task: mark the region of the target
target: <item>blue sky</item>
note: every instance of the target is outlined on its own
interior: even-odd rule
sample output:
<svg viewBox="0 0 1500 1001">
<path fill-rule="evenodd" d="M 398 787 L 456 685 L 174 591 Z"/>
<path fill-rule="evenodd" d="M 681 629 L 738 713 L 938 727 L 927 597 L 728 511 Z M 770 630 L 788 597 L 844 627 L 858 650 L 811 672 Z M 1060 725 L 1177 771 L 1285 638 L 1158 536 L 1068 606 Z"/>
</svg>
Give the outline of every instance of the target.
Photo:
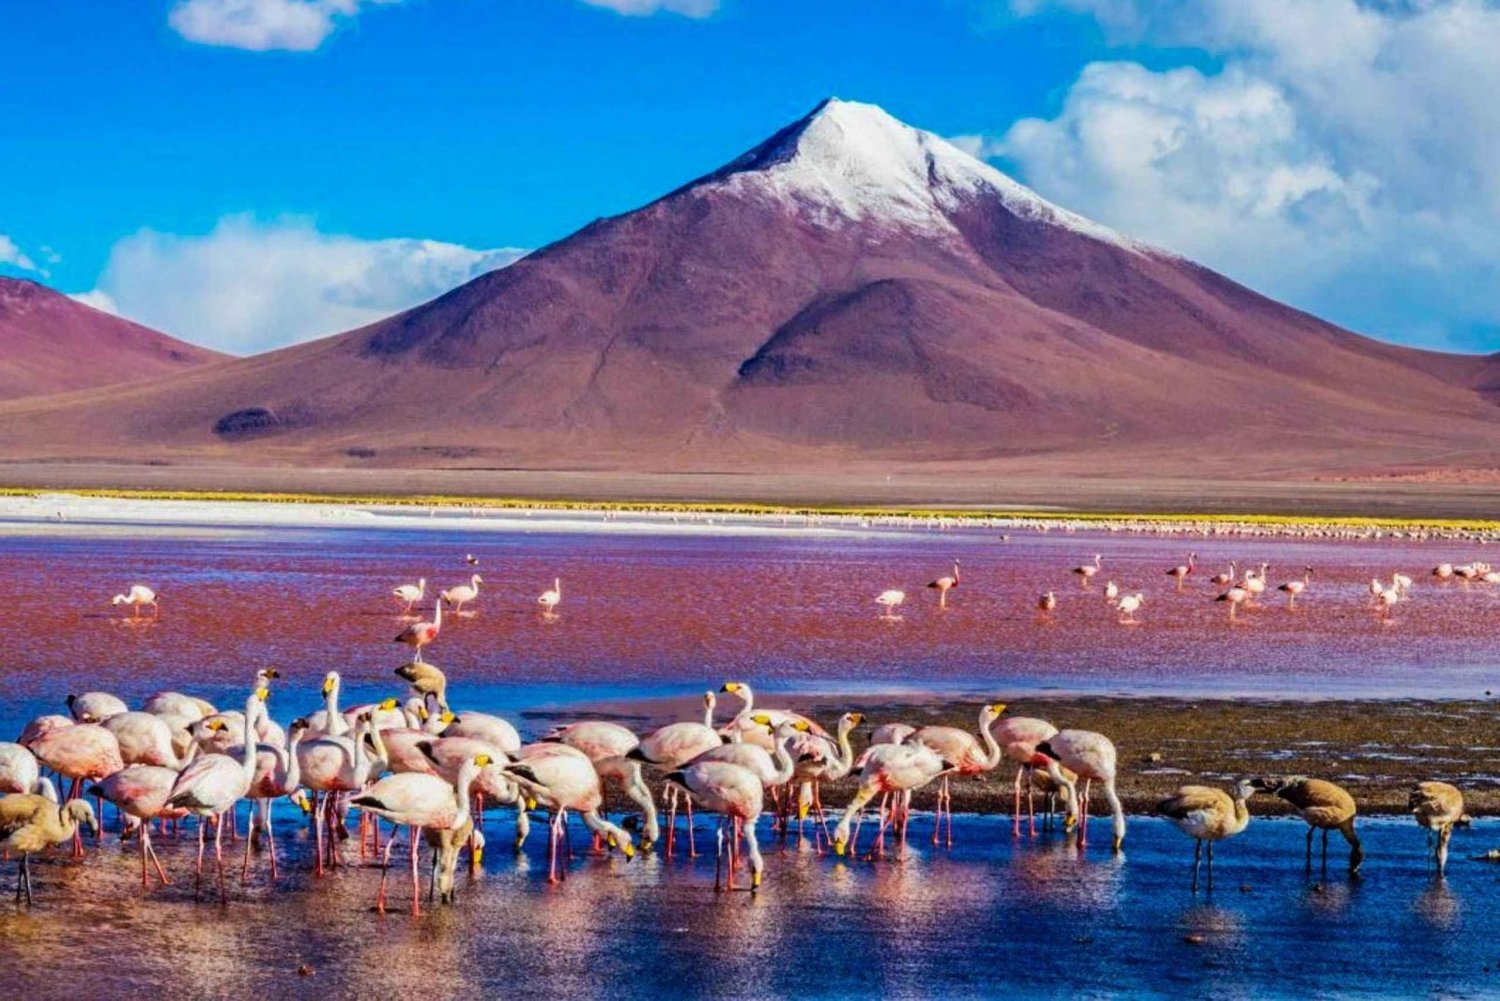
<svg viewBox="0 0 1500 1001">
<path fill-rule="evenodd" d="M 629 209 L 732 157 L 831 94 L 880 104 L 904 121 L 957 139 L 1058 202 L 1217 267 L 1258 288 L 1380 337 L 1472 351 L 1500 349 L 1500 304 L 1485 289 L 1500 267 L 1491 233 L 1500 213 L 1500 144 L 1475 139 L 1474 130 L 1500 131 L 1481 89 L 1500 90 L 1483 48 L 1500 42 L 1500 16 L 1477 0 L 1404 11 L 1341 0 L 1267 1 L 1258 16 L 1221 3 L 1049 0 L 817 0 L 189 0 L 12 5 L 0 47 L 9 92 L 0 152 L 0 272 L 33 277 L 176 334 L 241 353 L 335 331 L 427 297 L 601 216 Z M 1334 30 L 1359 41 L 1321 58 L 1298 35 Z M 1426 64 L 1447 38 L 1459 67 L 1447 77 Z M 1390 111 L 1386 87 L 1419 104 L 1408 116 Z M 1421 101 L 1456 121 L 1434 127 Z M 1329 98 L 1340 79 L 1362 93 Z"/>
</svg>

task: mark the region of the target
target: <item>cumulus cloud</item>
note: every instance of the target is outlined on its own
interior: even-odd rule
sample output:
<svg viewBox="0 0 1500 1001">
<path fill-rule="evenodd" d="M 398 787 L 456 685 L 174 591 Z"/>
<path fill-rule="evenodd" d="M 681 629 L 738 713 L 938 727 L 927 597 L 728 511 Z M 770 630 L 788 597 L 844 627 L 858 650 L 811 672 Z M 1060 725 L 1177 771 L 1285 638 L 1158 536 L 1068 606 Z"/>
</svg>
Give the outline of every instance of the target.
<svg viewBox="0 0 1500 1001">
<path fill-rule="evenodd" d="M 513 248 L 483 250 L 425 239 L 365 239 L 321 232 L 305 218 L 263 222 L 248 216 L 224 217 L 209 234 L 184 236 L 142 230 L 115 244 L 96 288 L 74 298 L 191 341 L 235 354 L 249 354 L 364 325 L 428 300 L 479 275 L 512 263 L 525 253 Z"/>
<path fill-rule="evenodd" d="M 340 25 L 356 16 L 364 4 L 393 3 L 401 0 L 178 0 L 167 15 L 170 27 L 185 39 L 203 44 L 257 51 L 281 50 L 308 51 L 317 49 Z"/>
<path fill-rule="evenodd" d="M 674 13 L 693 18 L 709 17 L 719 9 L 719 0 L 583 0 L 587 5 L 607 8 L 628 16 L 643 16 L 663 12 Z"/>
<path fill-rule="evenodd" d="M 1205 262 L 1261 289 L 1368 331 L 1448 347 L 1500 349 L 1500 304 L 1489 292 L 1500 279 L 1500 127 L 1500 63 L 1492 55 L 1500 43 L 1500 8 L 1474 0 L 1363 3 L 1342 0 L 1011 0 L 1011 12 L 1026 15 L 1057 7 L 1092 16 L 1112 41 L 1164 50 L 1197 49 L 1216 57 L 1217 67 L 1149 69 L 1135 62 L 1107 61 L 1086 65 L 1052 118 L 1020 120 L 996 137 L 965 137 L 972 151 L 1003 158 L 1040 192 L 1102 221 Z"/>
<path fill-rule="evenodd" d="M 38 267 L 34 260 L 20 249 L 13 239 L 4 234 L 0 234 L 0 265 L 10 265 L 18 269 L 39 273 L 45 275 L 46 271 Z"/>
</svg>

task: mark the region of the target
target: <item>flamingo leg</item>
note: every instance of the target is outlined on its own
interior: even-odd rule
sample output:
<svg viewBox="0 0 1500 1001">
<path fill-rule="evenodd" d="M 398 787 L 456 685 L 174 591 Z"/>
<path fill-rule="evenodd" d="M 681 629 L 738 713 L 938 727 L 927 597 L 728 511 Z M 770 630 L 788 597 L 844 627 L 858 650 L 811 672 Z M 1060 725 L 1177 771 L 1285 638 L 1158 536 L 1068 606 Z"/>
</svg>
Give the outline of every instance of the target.
<svg viewBox="0 0 1500 1001">
<path fill-rule="evenodd" d="M 380 914 L 385 914 L 386 893 L 390 864 L 390 857 L 395 846 L 396 840 L 394 836 L 388 840 L 382 859 L 382 875 L 377 900 L 376 911 Z"/>
<path fill-rule="evenodd" d="M 1192 892 L 1197 893 L 1199 874 L 1203 844 L 1201 840 L 1195 839 L 1195 846 L 1194 859 L 1192 873 Z"/>
<path fill-rule="evenodd" d="M 219 823 L 215 829 L 215 855 L 217 875 L 221 896 L 221 904 L 227 905 L 228 901 L 223 862 L 222 849 L 223 818 L 221 813 Z"/>
<path fill-rule="evenodd" d="M 1014 781 L 1013 832 L 1013 837 L 1020 837 L 1020 830 L 1021 788 L 1022 777 L 1025 772 L 1025 766 L 1021 766 L 1017 770 Z"/>
<path fill-rule="evenodd" d="M 722 818 L 716 830 L 716 859 L 714 888 L 716 893 L 722 891 L 722 867 L 724 851 L 724 834 Z"/>
<path fill-rule="evenodd" d="M 420 882 L 418 872 L 418 844 L 421 828 L 417 827 L 410 827 L 410 870 L 412 885 L 412 913 L 413 917 L 420 916 Z"/>
<path fill-rule="evenodd" d="M 170 881 L 166 875 L 159 859 L 149 838 L 149 831 L 143 827 L 143 833 L 146 850 L 151 861 L 154 863 L 161 886 L 169 885 Z"/>
<path fill-rule="evenodd" d="M 206 818 L 200 817 L 198 827 L 198 846 L 195 882 L 195 899 L 201 896 L 201 891 L 203 860 L 205 851 L 205 830 Z"/>
</svg>

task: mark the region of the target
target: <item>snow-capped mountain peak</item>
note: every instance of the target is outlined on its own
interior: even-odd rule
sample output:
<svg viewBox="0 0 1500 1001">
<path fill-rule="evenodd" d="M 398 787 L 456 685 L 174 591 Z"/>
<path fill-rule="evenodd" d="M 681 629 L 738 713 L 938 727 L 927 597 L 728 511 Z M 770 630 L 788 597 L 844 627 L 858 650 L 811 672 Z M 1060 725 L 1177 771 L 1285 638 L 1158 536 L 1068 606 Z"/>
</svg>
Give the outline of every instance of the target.
<svg viewBox="0 0 1500 1001">
<path fill-rule="evenodd" d="M 1010 211 L 1024 218 L 1049 222 L 1100 240 L 1139 251 L 1146 247 L 1108 228 L 1063 209 L 933 133 L 908 126 L 876 105 L 832 98 L 704 181 L 739 191 L 758 190 L 789 201 L 815 213 L 820 222 L 865 221 L 915 229 L 953 230 L 948 214 L 974 197 L 998 197 Z"/>
</svg>

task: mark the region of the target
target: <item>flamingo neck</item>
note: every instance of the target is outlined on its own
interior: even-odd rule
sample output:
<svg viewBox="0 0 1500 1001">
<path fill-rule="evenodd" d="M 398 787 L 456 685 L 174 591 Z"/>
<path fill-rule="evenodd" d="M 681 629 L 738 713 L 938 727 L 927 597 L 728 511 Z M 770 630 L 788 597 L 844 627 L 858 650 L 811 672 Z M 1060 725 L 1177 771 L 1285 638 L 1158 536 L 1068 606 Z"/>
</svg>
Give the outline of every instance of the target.
<svg viewBox="0 0 1500 1001">
<path fill-rule="evenodd" d="M 291 736 L 284 752 L 285 758 L 285 790 L 289 793 L 296 791 L 301 785 L 300 760 L 298 752 L 304 733 L 303 729 L 299 728 Z"/>
<path fill-rule="evenodd" d="M 263 711 L 263 704 L 258 697 L 252 696 L 245 705 L 242 756 L 241 764 L 247 776 L 253 778 L 255 770 L 258 747 L 256 740 L 255 724 L 257 713 Z"/>
<path fill-rule="evenodd" d="M 852 771 L 854 762 L 854 755 L 850 741 L 850 727 L 840 725 L 837 735 L 837 740 L 840 754 L 837 760 L 838 769 L 837 774 L 832 778 L 841 778 L 847 775 Z"/>
<path fill-rule="evenodd" d="M 742 685 L 735 693 L 742 701 L 742 707 L 735 719 L 737 725 L 745 723 L 754 709 L 754 692 L 748 685 Z"/>
<path fill-rule="evenodd" d="M 795 764 L 789 755 L 788 746 L 791 738 L 778 733 L 774 742 L 773 759 L 776 764 L 776 770 L 771 777 L 770 785 L 781 785 L 790 781 L 794 774 Z"/>
<path fill-rule="evenodd" d="M 984 763 L 986 770 L 992 770 L 1000 764 L 1004 753 L 1003 749 L 998 743 L 992 732 L 993 720 L 986 722 L 982 715 L 979 730 L 979 732 L 987 751 Z"/>
<path fill-rule="evenodd" d="M 460 770 L 455 788 L 455 802 L 457 809 L 455 821 L 451 829 L 456 830 L 464 825 L 470 816 L 471 789 L 479 771 L 479 766 L 471 758 L 466 760 Z"/>
<path fill-rule="evenodd" d="M 325 697 L 325 732 L 331 735 L 340 736 L 348 732 L 348 727 L 339 710 L 339 699 L 341 684 L 339 680 L 335 678 Z"/>
</svg>

